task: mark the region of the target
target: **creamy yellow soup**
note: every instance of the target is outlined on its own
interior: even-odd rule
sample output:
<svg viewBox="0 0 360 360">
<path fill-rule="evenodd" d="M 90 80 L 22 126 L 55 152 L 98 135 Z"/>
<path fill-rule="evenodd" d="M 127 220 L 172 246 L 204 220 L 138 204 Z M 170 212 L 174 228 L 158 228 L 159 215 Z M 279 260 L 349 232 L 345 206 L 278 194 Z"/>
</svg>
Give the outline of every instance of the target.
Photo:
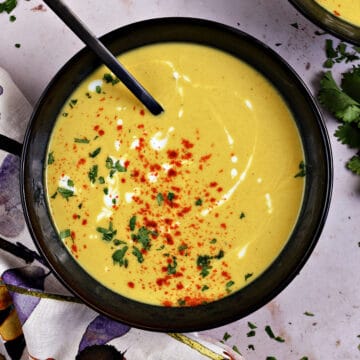
<svg viewBox="0 0 360 360">
<path fill-rule="evenodd" d="M 264 77 L 248 65 L 221 51 L 200 45 L 172 43 L 147 46 L 122 55 L 120 60 L 164 107 L 165 112 L 155 117 L 104 67 L 99 68 L 73 92 L 59 115 L 49 144 L 46 177 L 48 203 L 60 237 L 79 264 L 97 280 L 117 293 L 142 302 L 166 306 L 194 306 L 222 298 L 244 287 L 269 267 L 286 243 L 297 219 L 304 189 L 302 144 L 293 118 L 281 96 Z"/>
<path fill-rule="evenodd" d="M 354 24 L 358 26 L 360 25 L 360 0 L 314 0 L 329 12 L 334 15 L 346 21 Z"/>
</svg>

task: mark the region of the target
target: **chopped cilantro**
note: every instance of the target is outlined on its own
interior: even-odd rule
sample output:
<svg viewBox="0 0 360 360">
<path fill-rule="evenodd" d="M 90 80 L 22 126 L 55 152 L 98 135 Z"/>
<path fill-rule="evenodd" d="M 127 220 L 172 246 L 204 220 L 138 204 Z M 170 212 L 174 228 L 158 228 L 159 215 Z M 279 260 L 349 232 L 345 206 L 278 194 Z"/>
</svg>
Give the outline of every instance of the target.
<svg viewBox="0 0 360 360">
<path fill-rule="evenodd" d="M 9 17 L 10 22 L 15 22 L 16 20 L 16 16 L 12 15 Z"/>
<path fill-rule="evenodd" d="M 50 152 L 48 155 L 48 159 L 47 164 L 49 165 L 53 164 L 55 160 L 53 152 Z"/>
<path fill-rule="evenodd" d="M 203 285 L 201 289 L 201 291 L 205 291 L 209 289 L 209 286 L 207 285 Z"/>
<path fill-rule="evenodd" d="M 350 70 L 343 73 L 340 86 L 337 85 L 330 71 L 325 72 L 320 82 L 320 90 L 318 96 L 320 102 L 327 110 L 331 112 L 340 123 L 334 135 L 343 144 L 358 151 L 346 164 L 346 167 L 354 173 L 360 176 L 360 87 L 360 64 Z"/>
<path fill-rule="evenodd" d="M 126 253 L 128 249 L 128 246 L 125 246 L 120 249 L 116 250 L 112 255 L 112 260 L 113 258 L 114 263 L 118 263 L 121 266 L 127 267 L 128 263 L 127 259 L 124 259 Z"/>
<path fill-rule="evenodd" d="M 93 165 L 89 171 L 88 173 L 88 177 L 91 182 L 91 183 L 95 183 L 96 180 L 98 175 L 98 165 Z"/>
<path fill-rule="evenodd" d="M 117 84 L 120 80 L 116 77 L 113 77 L 112 74 L 108 73 L 105 73 L 103 77 L 103 80 L 107 83 L 111 83 L 113 85 Z"/>
<path fill-rule="evenodd" d="M 141 252 L 138 248 L 134 246 L 133 249 L 132 254 L 135 255 L 135 256 L 140 264 L 141 263 L 145 260 L 144 259 L 143 256 Z"/>
<path fill-rule="evenodd" d="M 246 216 L 244 212 L 241 212 L 239 218 L 242 219 L 246 217 L 244 216 Z"/>
<path fill-rule="evenodd" d="M 147 227 L 142 226 L 138 231 L 138 233 L 137 234 L 133 233 L 131 236 L 133 240 L 139 242 L 144 250 L 149 250 L 151 246 L 150 242 L 150 238 L 149 235 L 154 233 L 146 228 Z"/>
<path fill-rule="evenodd" d="M 54 199 L 55 199 L 58 193 L 57 190 L 52 196 L 51 194 L 51 198 Z"/>
<path fill-rule="evenodd" d="M 199 198 L 199 199 L 196 200 L 195 203 L 196 206 L 201 206 L 203 204 L 203 200 Z"/>
<path fill-rule="evenodd" d="M 227 332 L 225 332 L 223 336 L 223 339 L 221 340 L 226 341 L 232 337 L 232 335 L 231 335 Z"/>
<path fill-rule="evenodd" d="M 109 241 L 113 240 L 113 239 L 117 232 L 117 230 L 115 230 L 114 231 L 112 222 L 109 222 L 109 226 L 107 229 L 102 227 L 97 227 L 96 230 L 98 232 L 101 234 L 102 234 L 102 240 Z"/>
<path fill-rule="evenodd" d="M 67 229 L 60 231 L 59 235 L 61 239 L 64 239 L 71 236 L 71 234 L 70 229 Z"/>
<path fill-rule="evenodd" d="M 111 157 L 107 157 L 105 163 L 106 168 L 111 170 L 110 171 L 109 176 L 112 178 L 115 173 L 118 172 L 126 172 L 127 170 L 127 168 L 125 166 L 121 165 L 120 160 L 117 160 L 115 163 Z"/>
<path fill-rule="evenodd" d="M 249 328 L 251 329 L 255 329 L 258 327 L 256 325 L 250 322 L 247 323 Z"/>
<path fill-rule="evenodd" d="M 57 191 L 61 196 L 67 200 L 69 199 L 67 198 L 74 196 L 74 192 L 73 190 L 61 187 L 59 187 L 58 186 Z"/>
<path fill-rule="evenodd" d="M 178 305 L 181 306 L 185 306 L 186 304 L 186 300 L 184 299 L 178 299 Z"/>
<path fill-rule="evenodd" d="M 4 2 L 0 3 L 0 13 L 4 11 L 8 13 L 9 14 L 14 10 L 17 5 L 17 0 L 5 0 Z"/>
<path fill-rule="evenodd" d="M 267 356 L 266 359 L 267 360 L 277 360 L 276 357 L 271 356 Z"/>
<path fill-rule="evenodd" d="M 356 51 L 354 52 L 348 52 L 347 49 L 347 45 L 343 42 L 339 42 L 335 49 L 332 39 L 326 39 L 325 42 L 325 51 L 327 58 L 325 62 L 323 63 L 323 67 L 328 68 L 332 68 L 335 63 L 339 63 L 343 62 L 347 63 L 352 61 L 359 60 L 360 58 L 356 53 L 358 52 L 356 48 L 352 48 Z"/>
<path fill-rule="evenodd" d="M 98 177 L 98 181 L 100 184 L 104 184 L 105 182 L 105 180 L 103 176 L 99 176 L 101 177 Z"/>
<path fill-rule="evenodd" d="M 206 255 L 198 255 L 196 263 L 197 265 L 200 269 L 200 274 L 202 277 L 206 277 L 210 272 L 211 267 L 212 269 L 211 260 L 214 259 L 221 259 L 224 255 L 224 251 L 222 250 L 220 250 L 218 254 L 214 256 Z"/>
<path fill-rule="evenodd" d="M 73 180 L 69 179 L 68 178 L 67 184 L 69 187 L 73 187 L 74 185 L 74 184 Z"/>
<path fill-rule="evenodd" d="M 74 142 L 77 143 L 83 143 L 87 144 L 91 141 L 86 138 L 74 138 Z"/>
<path fill-rule="evenodd" d="M 97 85 L 95 89 L 96 93 L 100 94 L 102 90 L 101 86 Z"/>
<path fill-rule="evenodd" d="M 305 356 L 300 359 L 301 360 L 308 360 L 308 358 L 309 357 Z"/>
<path fill-rule="evenodd" d="M 240 355 L 242 354 L 240 352 L 236 345 L 233 345 L 232 348 L 232 350 Z"/>
<path fill-rule="evenodd" d="M 14 46 L 17 48 L 20 48 L 21 46 L 21 44 L 20 43 L 16 43 Z"/>
<path fill-rule="evenodd" d="M 314 315 L 314 314 L 308 311 L 306 311 L 305 310 L 304 315 L 313 317 Z"/>
<path fill-rule="evenodd" d="M 255 348 L 253 344 L 249 344 L 248 347 L 249 350 L 253 350 L 254 352 Z"/>
<path fill-rule="evenodd" d="M 101 151 L 101 147 L 96 148 L 93 152 L 92 150 L 91 154 L 90 152 L 89 155 L 91 158 L 95 158 Z"/>
<path fill-rule="evenodd" d="M 170 263 L 168 263 L 167 270 L 167 274 L 170 275 L 176 274 L 177 268 L 177 264 L 176 257 L 174 256 L 172 256 L 172 262 Z"/>
<path fill-rule="evenodd" d="M 160 207 L 163 203 L 164 201 L 163 193 L 162 195 L 162 193 L 158 193 L 156 197 L 157 202 Z"/>
<path fill-rule="evenodd" d="M 170 202 L 175 198 L 175 194 L 171 192 L 168 192 L 167 197 L 167 198 Z"/>
<path fill-rule="evenodd" d="M 270 326 L 268 325 L 266 326 L 265 327 L 265 331 L 271 339 L 273 339 L 279 342 L 285 342 L 285 340 L 279 336 L 275 336 Z"/>
<path fill-rule="evenodd" d="M 69 115 L 67 114 L 69 113 L 66 112 L 62 113 L 63 118 L 64 117 L 67 117 Z"/>
<path fill-rule="evenodd" d="M 235 282 L 231 280 L 232 281 L 228 281 L 225 286 L 227 291 L 231 291 L 231 289 L 230 289 L 235 283 Z"/>
<path fill-rule="evenodd" d="M 244 278 L 246 282 L 250 277 L 254 276 L 253 275 L 253 273 L 249 273 L 245 274 Z"/>
<path fill-rule="evenodd" d="M 247 337 L 254 337 L 256 334 L 255 330 L 250 330 L 247 334 L 246 333 Z"/>
<path fill-rule="evenodd" d="M 104 194 L 107 195 L 108 195 L 108 188 L 107 187 L 103 189 Z"/>
<path fill-rule="evenodd" d="M 295 178 L 300 177 L 305 177 L 306 175 L 307 169 L 305 164 L 304 161 L 300 161 L 298 168 L 299 166 L 299 172 L 294 175 Z"/>
<path fill-rule="evenodd" d="M 135 215 L 131 217 L 129 223 L 130 230 L 133 231 L 135 230 L 136 221 L 136 217 Z"/>
</svg>

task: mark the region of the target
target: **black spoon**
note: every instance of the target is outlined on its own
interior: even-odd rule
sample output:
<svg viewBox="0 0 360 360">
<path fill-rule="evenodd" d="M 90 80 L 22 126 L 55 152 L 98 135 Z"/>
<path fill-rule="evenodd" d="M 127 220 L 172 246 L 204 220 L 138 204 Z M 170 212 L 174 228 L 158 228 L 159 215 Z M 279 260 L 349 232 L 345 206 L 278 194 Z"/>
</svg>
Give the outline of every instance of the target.
<svg viewBox="0 0 360 360">
<path fill-rule="evenodd" d="M 148 92 L 120 63 L 114 55 L 99 41 L 73 12 L 64 4 L 59 0 L 43 0 L 55 13 L 103 62 L 123 83 L 148 109 L 153 115 L 158 115 L 165 110 L 162 107 Z"/>
</svg>

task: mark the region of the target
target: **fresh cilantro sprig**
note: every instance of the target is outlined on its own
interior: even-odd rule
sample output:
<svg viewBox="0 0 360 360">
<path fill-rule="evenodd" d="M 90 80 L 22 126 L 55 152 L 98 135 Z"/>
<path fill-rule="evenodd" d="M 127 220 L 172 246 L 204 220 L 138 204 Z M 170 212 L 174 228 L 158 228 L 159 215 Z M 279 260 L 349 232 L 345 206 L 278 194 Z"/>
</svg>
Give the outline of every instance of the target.
<svg viewBox="0 0 360 360">
<path fill-rule="evenodd" d="M 17 5 L 17 0 L 7 0 L 5 1 L 0 3 L 0 13 L 2 13 L 4 11 L 9 14 L 14 10 Z"/>
<path fill-rule="evenodd" d="M 329 111 L 333 114 L 340 123 L 334 135 L 342 143 L 355 150 L 356 152 L 346 164 L 347 168 L 356 174 L 360 176 L 360 64 L 342 74 L 340 87 L 333 78 L 331 71 L 326 71 L 320 82 L 320 90 L 318 96 L 320 103 Z"/>
</svg>

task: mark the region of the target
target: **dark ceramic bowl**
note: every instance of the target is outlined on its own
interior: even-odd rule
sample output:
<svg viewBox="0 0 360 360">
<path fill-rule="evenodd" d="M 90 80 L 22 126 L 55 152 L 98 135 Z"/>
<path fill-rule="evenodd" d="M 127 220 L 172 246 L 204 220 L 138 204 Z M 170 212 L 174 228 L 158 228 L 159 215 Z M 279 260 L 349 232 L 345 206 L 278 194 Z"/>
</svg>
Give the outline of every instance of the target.
<svg viewBox="0 0 360 360">
<path fill-rule="evenodd" d="M 313 0 L 289 0 L 298 10 L 310 20 L 316 24 L 323 29 L 341 39 L 352 43 L 356 45 L 360 45 L 360 27 L 345 21 L 341 18 L 332 14 L 326 10 L 318 4 Z"/>
<path fill-rule="evenodd" d="M 283 97 L 294 116 L 302 139 L 308 171 L 303 202 L 298 220 L 291 236 L 280 255 L 265 272 L 243 289 L 219 301 L 194 307 L 164 307 L 150 305 L 131 300 L 108 289 L 88 275 L 73 258 L 60 240 L 49 215 L 44 180 L 47 146 L 57 116 L 66 99 L 73 91 L 100 63 L 94 54 L 86 48 L 79 52 L 61 69 L 48 86 L 35 109 L 26 134 L 23 150 L 21 179 L 22 183 L 22 200 L 29 229 L 39 250 L 59 279 L 78 297 L 95 310 L 110 317 L 135 327 L 151 330 L 185 332 L 220 326 L 245 316 L 264 305 L 285 288 L 298 273 L 311 253 L 320 235 L 328 210 L 332 185 L 332 163 L 328 137 L 318 109 L 312 97 L 300 79 L 294 72 L 277 54 L 254 38 L 237 30 L 224 25 L 204 20 L 184 18 L 164 18 L 145 21 L 123 27 L 104 36 L 101 40 L 114 54 L 120 54 L 128 50 L 154 43 L 174 41 L 198 43 L 218 48 L 234 55 L 254 67 L 270 81 Z"/>
</svg>

